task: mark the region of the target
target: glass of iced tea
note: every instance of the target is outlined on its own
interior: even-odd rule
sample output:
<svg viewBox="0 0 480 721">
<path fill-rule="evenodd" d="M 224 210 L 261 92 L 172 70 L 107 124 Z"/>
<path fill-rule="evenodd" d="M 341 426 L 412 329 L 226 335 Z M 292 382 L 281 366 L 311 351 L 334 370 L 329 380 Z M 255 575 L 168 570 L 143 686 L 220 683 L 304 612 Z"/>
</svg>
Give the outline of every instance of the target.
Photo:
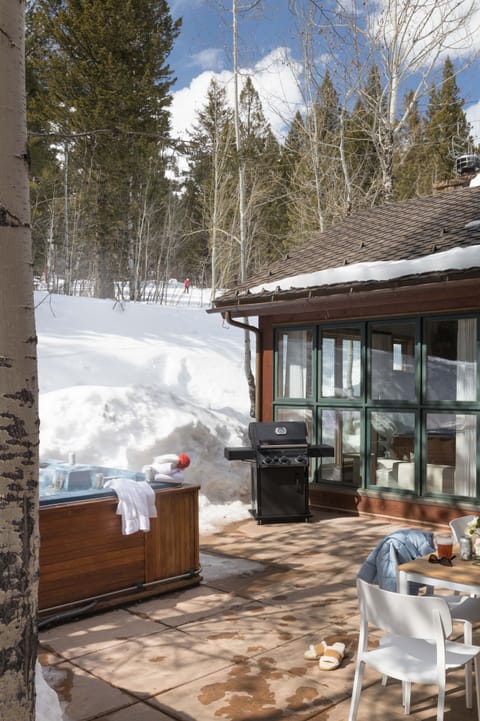
<svg viewBox="0 0 480 721">
<path fill-rule="evenodd" d="M 453 554 L 453 535 L 446 533 L 444 534 L 440 534 L 436 536 L 437 554 L 438 558 L 451 558 Z"/>
</svg>

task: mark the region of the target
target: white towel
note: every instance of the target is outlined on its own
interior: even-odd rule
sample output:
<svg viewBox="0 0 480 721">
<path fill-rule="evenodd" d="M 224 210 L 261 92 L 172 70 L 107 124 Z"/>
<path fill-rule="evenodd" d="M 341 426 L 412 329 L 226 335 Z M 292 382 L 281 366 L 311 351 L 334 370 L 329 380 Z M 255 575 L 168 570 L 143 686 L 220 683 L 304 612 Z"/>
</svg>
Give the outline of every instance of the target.
<svg viewBox="0 0 480 721">
<path fill-rule="evenodd" d="M 128 535 L 134 533 L 140 530 L 145 531 L 150 531 L 150 523 L 149 518 L 157 517 L 157 513 L 155 503 L 155 492 L 146 481 L 136 481 L 132 479 L 121 477 L 106 480 L 104 486 L 115 491 L 119 499 L 116 513 L 122 516 L 122 535 Z"/>
</svg>

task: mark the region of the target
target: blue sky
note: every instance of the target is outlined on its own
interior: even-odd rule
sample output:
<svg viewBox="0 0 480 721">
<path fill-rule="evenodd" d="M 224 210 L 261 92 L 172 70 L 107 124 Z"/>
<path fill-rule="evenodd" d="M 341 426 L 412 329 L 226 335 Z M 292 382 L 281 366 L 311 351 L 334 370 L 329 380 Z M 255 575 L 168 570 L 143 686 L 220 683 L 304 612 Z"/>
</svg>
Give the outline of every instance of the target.
<svg viewBox="0 0 480 721">
<path fill-rule="evenodd" d="M 196 110 L 204 106 L 209 82 L 214 75 L 225 84 L 231 98 L 233 94 L 232 72 L 232 29 L 231 0 L 170 0 L 172 17 L 183 17 L 183 27 L 168 61 L 178 81 L 173 88 L 172 123 L 175 135 L 183 135 L 194 119 Z M 301 53 L 298 43 L 298 34 L 288 8 L 288 0 L 262 0 L 259 8 L 239 16 L 239 67 L 251 76 L 262 99 L 265 114 L 278 138 L 283 136 L 295 111 L 302 108 L 302 99 L 294 74 L 301 71 Z M 461 74 L 457 79 L 465 104 L 468 119 L 472 124 L 475 136 L 480 140 L 480 66 L 478 60 L 469 70 Z M 250 0 L 239 0 L 239 5 L 245 5 Z M 480 43 L 480 34 L 475 32 L 476 42 Z M 452 59 L 458 68 L 457 59 L 452 55 Z"/>
<path fill-rule="evenodd" d="M 207 70 L 221 71 L 232 67 L 232 12 L 222 11 L 216 0 L 172 0 L 170 5 L 173 18 L 183 17 L 183 27 L 170 59 L 178 80 L 178 87 L 182 88 L 201 72 Z M 292 46 L 296 36 L 291 27 L 292 17 L 288 10 L 288 0 L 263 0 L 261 8 L 239 16 L 239 61 L 246 66 L 267 55 L 279 46 Z M 231 0 L 224 0 L 223 5 L 231 9 Z"/>
</svg>

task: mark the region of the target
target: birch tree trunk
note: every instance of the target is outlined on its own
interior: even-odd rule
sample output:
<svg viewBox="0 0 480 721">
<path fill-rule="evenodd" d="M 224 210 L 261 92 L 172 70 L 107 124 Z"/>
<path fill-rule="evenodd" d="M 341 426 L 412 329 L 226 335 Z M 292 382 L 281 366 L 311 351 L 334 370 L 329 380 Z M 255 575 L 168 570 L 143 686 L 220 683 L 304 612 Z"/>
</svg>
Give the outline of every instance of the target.
<svg viewBox="0 0 480 721">
<path fill-rule="evenodd" d="M 38 398 L 29 205 L 25 103 L 24 48 L 24 0 L 0 0 L 0 60 L 1 76 L 0 109 L 0 629 L 0 718 L 4 721 L 33 721 L 35 713 L 35 698 L 34 685 L 37 650 L 38 517 Z"/>
<path fill-rule="evenodd" d="M 238 191 L 239 195 L 239 211 L 240 225 L 239 229 L 240 243 L 240 281 L 243 282 L 246 278 L 246 249 L 247 243 L 246 230 L 245 166 L 241 144 L 239 110 L 239 89 L 238 80 L 239 76 L 238 59 L 238 37 L 237 20 L 239 10 L 247 11 L 259 5 L 260 0 L 255 0 L 249 4 L 238 7 L 237 0 L 232 0 L 233 32 L 234 94 L 234 120 L 239 179 Z M 250 404 L 250 415 L 255 418 L 256 398 L 255 380 L 251 368 L 251 347 L 249 331 L 244 330 L 244 370 L 249 390 Z M 248 317 L 244 321 L 248 324 Z"/>
</svg>

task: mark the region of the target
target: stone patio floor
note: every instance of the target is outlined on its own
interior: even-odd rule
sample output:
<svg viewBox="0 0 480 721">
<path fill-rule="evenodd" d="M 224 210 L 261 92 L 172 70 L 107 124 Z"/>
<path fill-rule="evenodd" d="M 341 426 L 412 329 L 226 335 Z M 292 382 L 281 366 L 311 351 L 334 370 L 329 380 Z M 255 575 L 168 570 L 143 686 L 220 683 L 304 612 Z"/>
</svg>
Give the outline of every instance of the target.
<svg viewBox="0 0 480 721">
<path fill-rule="evenodd" d="M 325 721 L 347 721 L 359 625 L 355 578 L 361 563 L 382 537 L 397 529 L 416 525 L 384 518 L 316 512 L 311 523 L 258 524 L 252 519 L 232 524 L 216 534 L 201 538 L 202 584 L 41 630 L 39 656 L 47 680 L 60 697 L 66 721 Z M 367 671 L 357 721 L 396 721 L 404 718 L 399 683 L 392 681 L 383 688 L 378 674 Z M 347 652 L 339 669 L 330 672 L 319 670 L 318 663 L 305 661 L 303 655 L 309 644 L 324 639 L 328 642 L 343 641 Z M 465 708 L 462 672 L 450 675 L 445 721 L 473 721 L 476 712 Z M 413 686 L 411 720 L 424 721 L 436 718 L 436 695 L 434 687 Z M 473 639 L 480 644 L 480 628 Z"/>
</svg>

